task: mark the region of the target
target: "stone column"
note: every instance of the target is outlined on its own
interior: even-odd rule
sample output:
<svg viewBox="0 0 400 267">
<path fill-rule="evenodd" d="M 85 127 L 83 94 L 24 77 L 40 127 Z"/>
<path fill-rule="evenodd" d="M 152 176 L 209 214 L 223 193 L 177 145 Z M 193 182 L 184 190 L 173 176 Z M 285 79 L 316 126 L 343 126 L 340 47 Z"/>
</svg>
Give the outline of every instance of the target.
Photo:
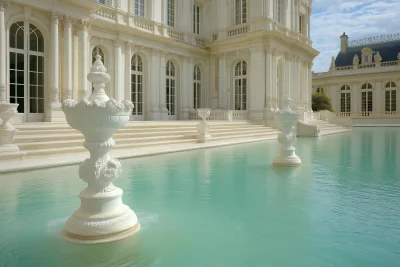
<svg viewBox="0 0 400 267">
<path fill-rule="evenodd" d="M 125 45 L 125 73 L 126 77 L 125 79 L 126 83 L 125 85 L 125 89 L 123 92 L 124 94 L 123 99 L 130 100 L 131 100 L 131 76 L 132 56 L 132 49 L 133 43 L 131 42 L 126 42 Z M 146 87 L 147 85 L 146 83 L 143 79 L 143 83 Z M 144 103 L 145 107 L 147 103 Z"/>
<path fill-rule="evenodd" d="M 65 17 L 64 22 L 64 60 L 63 64 L 64 70 L 63 76 L 64 76 L 63 82 L 64 80 L 64 95 L 65 99 L 72 99 L 72 81 L 73 83 L 72 72 L 73 68 L 72 67 L 72 21 L 70 17 Z"/>
<path fill-rule="evenodd" d="M 51 20 L 51 49 L 50 70 L 50 74 L 51 84 L 50 82 L 51 94 L 50 101 L 46 115 L 46 121 L 50 122 L 59 121 L 65 121 L 65 116 L 63 111 L 61 110 L 59 82 L 59 57 L 60 59 L 59 50 L 59 15 L 53 12 Z"/>
<path fill-rule="evenodd" d="M 295 78 L 294 89 L 296 93 L 296 105 L 299 109 L 301 106 L 301 81 L 300 74 L 301 70 L 300 57 L 297 56 L 295 59 Z"/>
<path fill-rule="evenodd" d="M 272 79 L 271 96 L 272 94 L 271 100 L 271 104 L 273 109 L 276 109 L 278 106 L 278 87 L 277 89 L 278 81 L 279 77 L 277 76 L 278 74 L 277 70 L 278 66 L 278 62 L 277 59 L 278 55 L 278 51 L 275 49 L 273 49 L 272 52 L 272 68 L 271 73 Z"/>
<path fill-rule="evenodd" d="M 159 51 L 153 49 L 151 55 L 151 62 L 150 66 L 151 68 L 151 72 L 150 72 L 152 77 L 148 80 L 150 85 L 149 91 L 151 91 L 151 96 L 149 104 L 150 110 L 151 115 L 150 116 L 151 120 L 159 120 L 160 118 L 160 98 L 159 93 L 160 95 L 159 89 L 160 91 L 161 72 L 165 73 L 165 67 L 160 65 L 160 55 Z"/>
<path fill-rule="evenodd" d="M 218 64 L 219 70 L 219 87 L 218 98 L 219 102 L 218 104 L 218 108 L 223 109 L 229 108 L 226 106 L 227 100 L 226 102 L 227 97 L 226 92 L 226 62 L 225 53 L 224 55 L 220 57 L 219 62 L 219 66 Z"/>
<path fill-rule="evenodd" d="M 51 30 L 51 53 L 52 53 L 50 66 L 51 86 L 52 93 L 51 102 L 52 107 L 55 106 L 60 106 L 59 95 L 59 19 L 58 15 L 53 13 L 52 17 Z"/>
<path fill-rule="evenodd" d="M 271 111 L 272 107 L 272 99 L 273 93 L 272 95 L 273 89 L 273 73 L 272 51 L 269 47 L 266 51 L 266 67 L 265 72 L 266 78 L 265 97 L 265 111 Z"/>
<path fill-rule="evenodd" d="M 7 55 L 6 54 L 6 39 L 5 18 L 5 10 L 9 5 L 9 3 L 4 2 L 0 2 L 0 103 L 7 103 L 7 96 L 6 75 L 7 71 L 6 62 Z"/>
<path fill-rule="evenodd" d="M 188 73 L 187 79 L 186 84 L 187 82 L 188 93 L 185 99 L 186 104 L 188 111 L 189 112 L 194 109 L 194 63 L 192 58 L 189 58 L 187 63 Z M 200 86 L 200 90 L 201 98 L 204 91 L 203 87 L 202 89 L 203 84 L 202 82 Z M 203 76 L 205 76 L 205 73 L 201 73 L 203 81 L 204 81 Z M 186 118 L 184 119 L 189 119 L 189 113 Z M 201 99 L 200 102 L 202 102 Z"/>
<path fill-rule="evenodd" d="M 168 111 L 166 107 L 166 65 L 167 61 L 166 56 L 167 58 L 168 53 L 164 52 L 160 52 L 160 67 L 159 88 L 159 105 L 160 119 L 163 120 L 169 120 Z M 177 68 L 176 64 L 174 64 L 175 68 L 175 73 L 178 73 Z M 176 88 L 178 88 L 177 86 L 179 83 L 178 84 L 176 80 L 175 86 L 176 84 Z"/>
<path fill-rule="evenodd" d="M 79 69 L 79 101 L 83 100 L 87 100 L 89 96 L 87 79 L 88 69 L 88 33 L 89 21 L 87 20 L 82 20 L 81 22 L 79 36 L 79 62 L 80 60 Z"/>
<path fill-rule="evenodd" d="M 307 77 L 308 75 L 307 84 L 307 100 L 308 110 L 311 111 L 312 109 L 311 102 L 312 104 L 312 71 L 311 71 L 313 63 L 311 62 L 309 62 L 307 66 Z"/>
<path fill-rule="evenodd" d="M 258 122 L 263 122 L 263 115 L 265 100 L 265 52 L 263 47 L 254 47 L 250 49 L 250 70 L 248 73 L 249 77 L 248 81 L 249 85 L 247 91 L 247 96 L 248 100 L 247 107 L 249 113 L 248 118 L 253 121 Z"/>
<path fill-rule="evenodd" d="M 284 86 L 284 93 L 283 97 L 284 99 L 287 95 L 290 99 L 291 95 L 290 94 L 291 88 L 291 81 L 290 83 L 291 73 L 290 69 L 291 67 L 291 63 L 290 61 L 292 57 L 290 53 L 286 53 L 285 56 L 285 67 Z M 283 99 L 281 99 L 280 103 L 284 102 L 283 101 Z"/>
<path fill-rule="evenodd" d="M 123 95 L 123 88 L 121 85 L 121 59 L 122 45 L 121 41 L 118 39 L 114 41 L 114 91 L 114 96 L 117 101 L 122 101 Z"/>
</svg>

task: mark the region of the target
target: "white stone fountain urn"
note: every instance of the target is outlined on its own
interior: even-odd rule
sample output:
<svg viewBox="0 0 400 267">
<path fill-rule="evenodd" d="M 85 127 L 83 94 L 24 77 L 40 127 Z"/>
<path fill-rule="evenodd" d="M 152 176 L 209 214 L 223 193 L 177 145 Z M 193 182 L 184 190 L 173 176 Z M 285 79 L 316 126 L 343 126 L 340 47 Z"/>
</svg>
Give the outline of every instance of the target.
<svg viewBox="0 0 400 267">
<path fill-rule="evenodd" d="M 278 122 L 281 126 L 281 132 L 278 137 L 278 142 L 281 144 L 279 156 L 274 159 L 273 164 L 281 166 L 297 166 L 301 165 L 301 161 L 299 157 L 295 153 L 295 149 L 294 144 L 296 140 L 296 135 L 294 132 L 294 126 L 300 118 L 300 113 L 291 110 L 290 105 L 291 99 L 287 96 L 284 101 L 284 105 L 282 110 L 278 110 L 274 112 L 274 120 Z"/>
<path fill-rule="evenodd" d="M 89 185 L 80 193 L 81 207 L 68 218 L 63 235 L 72 242 L 89 244 L 109 242 L 125 238 L 138 230 L 140 226 L 136 215 L 129 207 L 123 204 L 122 200 L 123 190 L 113 185 L 113 181 L 122 173 L 120 161 L 110 158 L 109 152 L 115 143 L 112 137 L 114 132 L 126 124 L 133 109 L 133 104 L 129 101 L 118 102 L 108 97 L 104 91 L 105 85 L 110 79 L 99 55 L 96 59 L 87 77 L 89 81 L 93 83 L 94 91 L 88 100 L 83 100 L 79 102 L 69 99 L 63 102 L 62 107 L 69 125 L 73 128 L 83 133 L 85 140 L 83 146 L 90 151 L 90 157 L 79 165 L 79 177 Z"/>
<path fill-rule="evenodd" d="M 209 125 L 206 121 L 206 119 L 210 116 L 211 112 L 211 109 L 207 108 L 199 108 L 201 109 L 197 109 L 198 115 L 201 119 L 201 122 L 197 125 L 198 133 L 197 137 L 199 143 L 205 143 L 206 140 L 211 138 L 211 136 L 209 133 Z"/>
<path fill-rule="evenodd" d="M 13 139 L 14 141 L 15 132 L 17 131 L 9 122 L 9 121 L 12 117 L 18 113 L 17 110 L 18 104 L 6 103 L 1 103 L 0 106 L 0 117 L 2 122 L 0 125 L 0 154 L 2 153 L 6 153 L 19 151 L 19 149 L 16 145 L 12 144 Z"/>
</svg>

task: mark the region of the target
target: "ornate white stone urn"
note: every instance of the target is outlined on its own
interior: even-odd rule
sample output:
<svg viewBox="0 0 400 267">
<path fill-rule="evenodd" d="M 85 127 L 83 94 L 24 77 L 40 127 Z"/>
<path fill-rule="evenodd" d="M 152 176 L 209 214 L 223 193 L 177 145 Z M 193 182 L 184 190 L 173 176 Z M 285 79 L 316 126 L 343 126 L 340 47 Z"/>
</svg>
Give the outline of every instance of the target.
<svg viewBox="0 0 400 267">
<path fill-rule="evenodd" d="M 203 143 L 208 139 L 212 138 L 211 137 L 211 135 L 209 133 L 209 125 L 206 121 L 206 119 L 210 116 L 211 112 L 211 109 L 207 108 L 199 108 L 201 109 L 197 109 L 198 115 L 201 119 L 201 121 L 197 126 L 198 132 L 197 139 L 198 137 L 198 142 Z"/>
<path fill-rule="evenodd" d="M 301 165 L 301 161 L 299 157 L 295 153 L 294 144 L 296 140 L 296 135 L 294 132 L 294 126 L 300 118 L 300 113 L 291 110 L 290 105 L 291 99 L 287 96 L 284 101 L 283 109 L 274 112 L 274 120 L 278 122 L 281 126 L 282 131 L 278 137 L 278 141 L 281 145 L 280 152 L 279 156 L 274 159 L 273 164 L 283 166 L 297 166 Z"/>
<path fill-rule="evenodd" d="M 13 139 L 14 141 L 15 132 L 17 131 L 9 122 L 9 121 L 12 117 L 18 113 L 17 110 L 18 104 L 4 103 L 0 103 L 0 116 L 2 123 L 0 126 L 0 154 L 5 153 L 19 151 L 19 149 L 16 145 L 12 144 Z"/>
<path fill-rule="evenodd" d="M 89 81 L 93 83 L 94 91 L 88 100 L 83 100 L 79 102 L 69 99 L 65 100 L 62 105 L 68 124 L 73 128 L 83 133 L 85 138 L 84 147 L 88 149 L 91 156 L 79 165 L 79 177 L 89 185 L 80 193 L 81 207 L 68 218 L 63 235 L 72 242 L 81 243 L 103 243 L 122 239 L 136 232 L 140 226 L 137 218 L 134 212 L 122 202 L 123 191 L 112 183 L 122 172 L 120 161 L 110 158 L 109 152 L 115 143 L 112 137 L 114 132 L 126 124 L 132 111 L 133 105 L 130 101 L 125 100 L 121 102 L 109 98 L 104 91 L 105 85 L 110 79 L 106 69 L 101 61 L 99 54 L 87 77 Z"/>
</svg>

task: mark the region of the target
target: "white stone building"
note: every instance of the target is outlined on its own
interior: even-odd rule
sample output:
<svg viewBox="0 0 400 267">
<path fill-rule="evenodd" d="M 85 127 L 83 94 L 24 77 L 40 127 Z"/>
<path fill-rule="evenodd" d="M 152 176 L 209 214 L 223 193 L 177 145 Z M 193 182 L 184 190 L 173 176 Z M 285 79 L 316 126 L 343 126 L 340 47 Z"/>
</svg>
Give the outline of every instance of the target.
<svg viewBox="0 0 400 267">
<path fill-rule="evenodd" d="M 324 92 L 331 98 L 332 102 L 333 108 L 338 116 L 351 118 L 354 124 L 400 124 L 400 114 L 399 110 L 400 104 L 400 34 L 385 35 L 357 40 L 349 42 L 348 37 L 345 33 L 340 37 L 341 46 L 338 55 L 332 59 L 329 71 L 320 73 L 313 73 L 313 92 Z"/>
<path fill-rule="evenodd" d="M 272 118 L 270 111 L 280 103 L 284 95 L 288 94 L 293 99 L 292 106 L 302 111 L 310 111 L 311 89 L 311 64 L 318 52 L 311 47 L 310 26 L 311 0 L 101 0 L 0 0 L 0 105 L 5 102 L 18 103 L 18 114 L 13 118 L 13 122 L 65 121 L 60 102 L 71 97 L 77 100 L 86 99 L 92 90 L 86 76 L 96 54 L 100 54 L 112 79 L 107 86 L 107 94 L 117 100 L 131 99 L 135 106 L 132 116 L 132 120 L 183 120 L 195 117 L 195 108 L 204 107 L 228 111 L 236 118 L 265 122 Z"/>
</svg>

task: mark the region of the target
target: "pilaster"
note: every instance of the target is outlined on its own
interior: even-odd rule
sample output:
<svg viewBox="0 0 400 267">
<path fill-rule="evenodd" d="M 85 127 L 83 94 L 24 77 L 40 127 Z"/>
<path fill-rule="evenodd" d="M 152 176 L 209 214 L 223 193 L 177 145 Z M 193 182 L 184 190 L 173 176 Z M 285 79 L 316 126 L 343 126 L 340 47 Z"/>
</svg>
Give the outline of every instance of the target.
<svg viewBox="0 0 400 267">
<path fill-rule="evenodd" d="M 6 75 L 7 71 L 6 62 L 7 55 L 6 54 L 6 39 L 5 18 L 5 9 L 11 5 L 7 2 L 0 2 L 0 103 L 7 103 L 7 88 Z"/>
<path fill-rule="evenodd" d="M 50 66 L 51 88 L 51 94 L 50 101 L 46 115 L 46 121 L 50 122 L 61 121 L 65 121 L 65 117 L 64 113 L 61 109 L 59 83 L 59 57 L 60 59 L 59 52 L 59 25 L 60 15 L 52 12 L 51 19 L 51 53 Z"/>
<path fill-rule="evenodd" d="M 88 69 L 88 29 L 90 25 L 89 21 L 87 20 L 81 20 L 79 32 L 79 62 L 80 60 L 79 69 L 79 101 L 82 100 L 87 100 L 89 96 L 87 79 Z"/>
<path fill-rule="evenodd" d="M 250 49 L 250 71 L 248 72 L 249 76 L 250 76 L 248 80 L 249 84 L 247 92 L 248 102 L 248 118 L 253 121 L 263 122 L 263 118 L 265 103 L 265 88 L 266 90 L 265 81 L 265 72 L 266 74 L 265 65 L 265 52 L 263 47 L 254 47 Z"/>
<path fill-rule="evenodd" d="M 219 102 L 218 104 L 218 108 L 223 109 L 229 108 L 226 106 L 227 102 L 226 83 L 227 78 L 226 77 L 226 55 L 224 54 L 221 56 L 220 57 L 218 62 L 219 74 L 218 80 L 219 84 L 219 88 L 218 97 Z"/>
<path fill-rule="evenodd" d="M 132 53 L 133 43 L 131 42 L 126 42 L 125 45 L 125 90 L 123 90 L 123 95 L 124 93 L 123 99 L 130 100 L 130 102 L 132 98 L 131 95 L 131 82 L 132 84 L 131 78 L 132 55 Z M 147 88 L 147 82 L 146 84 L 144 80 L 143 82 Z M 147 103 L 144 103 L 145 108 L 147 105 Z M 135 110 L 138 107 L 134 107 Z M 132 113 L 131 115 L 131 120 L 132 118 Z"/>
<path fill-rule="evenodd" d="M 150 87 L 149 90 L 151 93 L 150 103 L 148 103 L 150 115 L 149 113 L 149 120 L 161 120 L 160 109 L 160 90 L 161 86 L 160 84 L 162 73 L 164 74 L 164 80 L 165 78 L 165 66 L 160 66 L 160 51 L 154 50 L 153 48 L 151 55 L 151 62 L 150 66 L 151 70 L 150 72 L 152 76 L 149 80 Z"/>
<path fill-rule="evenodd" d="M 114 75 L 114 96 L 117 101 L 121 101 L 123 100 L 124 90 L 122 84 L 121 85 L 122 80 L 122 76 L 123 72 L 121 68 L 121 59 L 122 47 L 122 43 L 118 38 L 113 42 L 114 48 L 114 70 L 115 68 Z"/>
<path fill-rule="evenodd" d="M 163 51 L 159 53 L 160 61 L 160 67 L 159 88 L 158 86 L 159 94 L 159 115 L 161 120 L 168 120 L 169 118 L 168 114 L 168 110 L 166 107 L 166 71 L 167 55 L 170 55 L 166 52 Z M 177 67 L 175 64 L 175 73 L 177 73 Z"/>
<path fill-rule="evenodd" d="M 72 73 L 73 69 L 72 62 L 72 43 L 73 45 L 72 34 L 73 22 L 71 18 L 67 16 L 64 16 L 64 51 L 63 49 L 64 54 L 63 59 L 64 59 L 63 66 L 63 91 L 64 99 L 72 99 L 72 84 L 73 80 Z"/>
</svg>

